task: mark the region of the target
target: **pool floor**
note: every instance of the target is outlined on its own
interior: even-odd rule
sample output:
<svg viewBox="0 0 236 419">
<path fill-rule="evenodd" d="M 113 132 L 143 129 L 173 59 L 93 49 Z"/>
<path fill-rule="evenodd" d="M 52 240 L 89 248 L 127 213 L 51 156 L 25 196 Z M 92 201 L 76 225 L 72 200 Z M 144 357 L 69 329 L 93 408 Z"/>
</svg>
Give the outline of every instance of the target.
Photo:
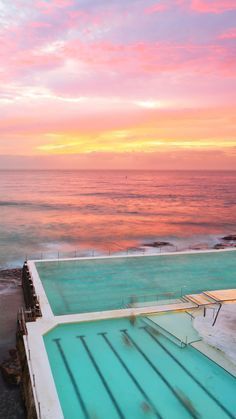
<svg viewBox="0 0 236 419">
<path fill-rule="evenodd" d="M 191 346 L 180 347 L 161 333 L 155 327 L 155 322 L 152 327 L 149 320 L 144 317 L 135 320 L 130 318 L 107 320 L 92 322 L 67 324 L 59 325 L 44 336 L 44 341 L 57 390 L 65 419 L 125 419 L 154 418 L 178 419 L 191 418 L 221 419 L 236 417 L 236 406 L 235 402 L 236 386 L 236 379 Z"/>
<path fill-rule="evenodd" d="M 95 259 L 46 262 L 36 262 L 36 267 L 54 315 L 58 315 L 99 311 L 124 308 L 131 302 L 155 301 L 178 298 L 182 295 L 198 293 L 209 290 L 236 288 L 236 251 L 221 252 L 171 255 Z"/>
</svg>

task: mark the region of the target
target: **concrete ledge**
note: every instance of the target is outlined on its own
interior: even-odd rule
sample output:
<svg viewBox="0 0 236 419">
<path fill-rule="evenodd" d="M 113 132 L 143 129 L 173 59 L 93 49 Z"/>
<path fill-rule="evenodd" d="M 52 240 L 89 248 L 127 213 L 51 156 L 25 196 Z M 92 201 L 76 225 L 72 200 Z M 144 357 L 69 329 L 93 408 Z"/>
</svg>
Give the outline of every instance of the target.
<svg viewBox="0 0 236 419">
<path fill-rule="evenodd" d="M 218 302 L 236 302 L 236 289 L 227 289 L 225 290 L 218 290 L 208 291 L 204 292 L 205 295 L 213 299 Z"/>
<path fill-rule="evenodd" d="M 30 260 L 29 262 L 37 263 L 44 262 L 57 262 L 81 260 L 107 259 L 124 258 L 129 258 L 148 257 L 152 257 L 169 255 L 173 256 L 174 255 L 194 254 L 207 253 L 218 253 L 234 251 L 236 252 L 236 248 L 228 248 L 224 249 L 209 249 L 191 250 L 187 250 L 168 252 L 163 252 L 146 254 L 140 253 L 142 254 L 126 254 L 120 255 L 98 256 L 76 257 L 69 258 L 47 259 Z"/>
</svg>

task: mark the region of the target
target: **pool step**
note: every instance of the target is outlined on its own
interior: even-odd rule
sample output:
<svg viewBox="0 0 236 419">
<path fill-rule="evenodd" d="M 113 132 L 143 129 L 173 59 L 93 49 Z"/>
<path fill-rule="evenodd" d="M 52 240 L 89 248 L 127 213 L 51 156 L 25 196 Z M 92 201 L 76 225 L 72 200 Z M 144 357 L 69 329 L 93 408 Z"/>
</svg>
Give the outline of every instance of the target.
<svg viewBox="0 0 236 419">
<path fill-rule="evenodd" d="M 236 377 L 236 367 L 230 360 L 226 359 L 225 354 L 220 350 L 213 347 L 206 343 L 201 340 L 201 341 L 194 342 L 190 344 L 193 347 L 217 364 L 232 375 Z"/>
</svg>

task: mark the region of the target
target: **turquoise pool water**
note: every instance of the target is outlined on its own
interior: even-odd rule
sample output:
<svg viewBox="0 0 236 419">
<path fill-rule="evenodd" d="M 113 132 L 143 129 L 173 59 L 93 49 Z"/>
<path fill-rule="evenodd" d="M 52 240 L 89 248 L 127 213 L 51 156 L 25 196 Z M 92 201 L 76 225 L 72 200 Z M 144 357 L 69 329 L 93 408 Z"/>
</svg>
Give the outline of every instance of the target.
<svg viewBox="0 0 236 419">
<path fill-rule="evenodd" d="M 95 322 L 60 325 L 44 336 L 44 340 L 51 368 L 65 419 L 138 419 L 153 418 L 174 419 L 197 418 L 213 419 L 235 418 L 236 412 L 235 396 L 236 392 L 236 382 L 235 378 L 190 346 L 181 348 L 156 330 L 155 325 L 151 328 L 146 318 L 140 318 L 134 323 L 127 319 L 104 320 Z"/>
<path fill-rule="evenodd" d="M 55 315 L 114 309 L 123 307 L 136 298 L 138 301 L 160 299 L 175 298 L 183 294 L 197 293 L 206 290 L 236 288 L 236 251 L 228 252 L 204 253 L 139 257 L 115 258 L 80 260 L 45 262 L 37 262 L 36 266 L 52 309 Z"/>
</svg>

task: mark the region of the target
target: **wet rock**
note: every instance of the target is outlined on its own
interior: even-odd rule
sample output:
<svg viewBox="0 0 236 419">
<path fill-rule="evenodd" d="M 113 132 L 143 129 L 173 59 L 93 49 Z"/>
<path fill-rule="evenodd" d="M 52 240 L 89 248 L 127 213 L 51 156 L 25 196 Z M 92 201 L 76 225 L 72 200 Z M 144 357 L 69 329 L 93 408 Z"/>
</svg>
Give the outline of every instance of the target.
<svg viewBox="0 0 236 419">
<path fill-rule="evenodd" d="M 145 243 L 144 246 L 149 247 L 154 247 L 156 248 L 166 246 L 172 246 L 174 245 L 169 242 L 163 241 L 155 241 L 150 243 Z"/>
<path fill-rule="evenodd" d="M 196 243 L 189 247 L 191 251 L 192 250 L 204 250 L 208 249 L 208 244 L 206 243 Z"/>
<path fill-rule="evenodd" d="M 223 240 L 228 241 L 236 241 L 236 234 L 230 234 L 232 235 L 225 236 L 221 239 Z"/>
<path fill-rule="evenodd" d="M 20 362 L 18 356 L 17 350 L 15 348 L 10 350 L 9 351 L 10 358 L 6 360 L 3 361 L 0 365 L 0 369 L 3 377 L 7 384 L 14 385 L 19 385 L 21 380 L 21 369 Z"/>
<path fill-rule="evenodd" d="M 18 353 L 16 348 L 11 349 L 9 350 L 9 354 L 11 358 L 11 359 L 16 360 L 18 359 Z"/>
<path fill-rule="evenodd" d="M 22 270 L 23 269 L 17 268 L 12 268 L 10 269 L 4 269 L 0 270 L 0 278 L 8 279 L 21 280 Z"/>
<path fill-rule="evenodd" d="M 227 246 L 225 244 L 221 243 L 218 243 L 212 247 L 217 250 L 220 249 L 225 249 Z"/>
</svg>

